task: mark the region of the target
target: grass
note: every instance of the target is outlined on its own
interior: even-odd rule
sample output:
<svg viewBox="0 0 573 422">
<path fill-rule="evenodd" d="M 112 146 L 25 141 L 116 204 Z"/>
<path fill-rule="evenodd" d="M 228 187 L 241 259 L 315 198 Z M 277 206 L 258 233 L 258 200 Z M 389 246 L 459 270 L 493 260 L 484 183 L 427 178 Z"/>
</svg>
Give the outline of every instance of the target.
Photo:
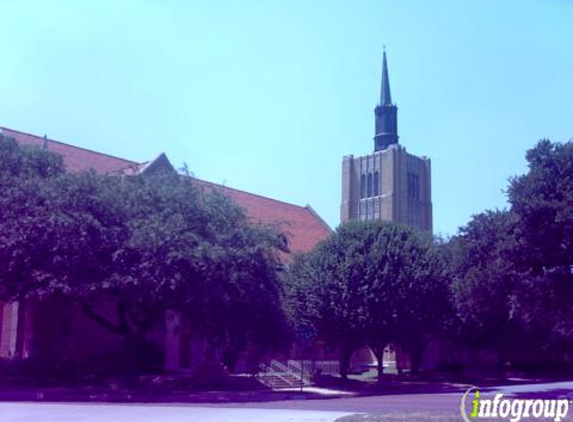
<svg viewBox="0 0 573 422">
<path fill-rule="evenodd" d="M 368 415 L 360 414 L 352 415 L 337 419 L 335 422 L 418 422 L 461 422 L 462 420 L 460 413 L 444 412 L 413 412 L 411 413 L 392 413 L 381 415 Z M 508 421 L 509 419 L 493 418 L 482 418 L 474 420 L 481 422 L 493 422 Z M 519 422 L 538 421 L 541 419 L 527 418 L 522 418 Z M 544 419 L 548 421 L 552 419 Z M 569 420 L 567 417 L 565 420 Z"/>
<path fill-rule="evenodd" d="M 362 415 L 360 414 L 347 416 L 339 419 L 335 422 L 401 422 L 405 421 L 412 422 L 424 422 L 428 421 L 443 422 L 460 422 L 461 418 L 459 413 L 425 412 L 418 413 L 402 413 L 379 415 Z"/>
</svg>

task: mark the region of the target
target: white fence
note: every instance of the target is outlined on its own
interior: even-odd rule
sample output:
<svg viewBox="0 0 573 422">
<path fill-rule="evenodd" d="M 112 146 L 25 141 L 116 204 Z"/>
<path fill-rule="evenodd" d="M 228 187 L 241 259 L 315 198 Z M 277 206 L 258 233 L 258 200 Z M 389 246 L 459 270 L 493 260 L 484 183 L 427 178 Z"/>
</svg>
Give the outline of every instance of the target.
<svg viewBox="0 0 573 422">
<path fill-rule="evenodd" d="M 299 373 L 303 373 L 305 377 L 310 378 L 315 375 L 332 375 L 334 376 L 339 375 L 339 361 L 335 360 L 288 360 L 287 365 L 292 372 Z"/>
</svg>

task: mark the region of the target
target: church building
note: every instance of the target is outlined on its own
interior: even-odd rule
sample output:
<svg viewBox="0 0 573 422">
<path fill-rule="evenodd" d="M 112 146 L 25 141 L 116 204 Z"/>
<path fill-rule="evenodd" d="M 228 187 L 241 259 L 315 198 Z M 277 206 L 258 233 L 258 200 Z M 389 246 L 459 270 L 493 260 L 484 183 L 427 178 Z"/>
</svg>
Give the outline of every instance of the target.
<svg viewBox="0 0 573 422">
<path fill-rule="evenodd" d="M 43 300 L 26 299 L 14 302 L 0 302 L 0 359 L 18 359 L 35 358 L 51 361 L 85 361 L 118 350 L 122 344 L 122 338 L 104 329 L 92 319 L 87 317 L 78 304 L 70 301 L 48 298 Z M 300 206 L 195 178 L 194 181 L 201 190 L 219 189 L 244 209 L 247 215 L 254 224 L 269 224 L 275 226 L 284 234 L 289 253 L 280 255 L 286 265 L 294 253 L 309 252 L 316 244 L 329 236 L 332 230 L 310 205 Z M 56 153 L 62 157 L 66 171 L 74 173 L 89 171 L 104 175 L 149 175 L 160 171 L 175 171 L 166 154 L 160 154 L 154 159 L 142 163 L 90 150 L 74 145 L 0 126 L 0 136 L 13 139 L 20 145 L 32 146 Z M 151 331 L 150 338 L 164 352 L 164 369 L 188 369 L 200 362 L 204 354 L 205 342 L 194 337 L 192 331 L 172 312 Z M 108 304 L 102 303 L 97 312 L 112 319 L 115 314 Z"/>
<path fill-rule="evenodd" d="M 411 155 L 399 142 L 397 116 L 397 106 L 392 102 L 386 54 L 384 50 L 380 102 L 374 110 L 375 122 L 374 150 L 371 154 L 355 157 L 349 154 L 343 158 L 342 169 L 342 186 L 341 221 L 343 223 L 349 220 L 374 220 L 379 219 L 408 225 L 424 231 L 432 232 L 431 169 L 430 158 Z"/>
</svg>

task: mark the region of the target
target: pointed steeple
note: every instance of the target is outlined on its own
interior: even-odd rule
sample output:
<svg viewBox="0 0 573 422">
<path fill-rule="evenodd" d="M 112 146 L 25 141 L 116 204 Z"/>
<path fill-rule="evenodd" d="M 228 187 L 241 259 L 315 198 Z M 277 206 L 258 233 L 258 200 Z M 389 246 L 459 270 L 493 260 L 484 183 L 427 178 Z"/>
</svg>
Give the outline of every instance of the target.
<svg viewBox="0 0 573 422">
<path fill-rule="evenodd" d="M 397 131 L 397 107 L 392 102 L 390 90 L 386 52 L 384 47 L 383 55 L 383 59 L 380 102 L 375 109 L 375 134 L 374 138 L 375 144 L 375 151 L 384 150 L 393 144 L 397 144 L 399 139 Z"/>
<path fill-rule="evenodd" d="M 387 60 L 385 47 L 384 45 L 383 56 L 382 78 L 381 83 L 381 90 L 380 105 L 384 106 L 385 105 L 392 105 L 391 96 L 390 85 L 389 81 L 388 70 Z"/>
</svg>

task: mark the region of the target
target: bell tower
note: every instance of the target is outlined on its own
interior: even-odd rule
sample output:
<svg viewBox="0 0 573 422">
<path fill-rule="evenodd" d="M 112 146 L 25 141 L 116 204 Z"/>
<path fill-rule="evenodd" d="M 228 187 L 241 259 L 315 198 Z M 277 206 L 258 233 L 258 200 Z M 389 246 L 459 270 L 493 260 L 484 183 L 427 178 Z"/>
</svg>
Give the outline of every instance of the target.
<svg viewBox="0 0 573 422">
<path fill-rule="evenodd" d="M 397 106 L 392 103 L 386 54 L 384 50 L 383 57 L 380 101 L 374 109 L 375 120 L 374 153 L 356 157 L 352 155 L 344 156 L 342 164 L 342 189 L 341 222 L 352 220 L 374 220 L 379 219 L 409 225 L 420 230 L 432 232 L 431 171 L 431 163 L 429 158 L 408 153 L 405 147 L 399 144 L 397 126 Z"/>
</svg>

